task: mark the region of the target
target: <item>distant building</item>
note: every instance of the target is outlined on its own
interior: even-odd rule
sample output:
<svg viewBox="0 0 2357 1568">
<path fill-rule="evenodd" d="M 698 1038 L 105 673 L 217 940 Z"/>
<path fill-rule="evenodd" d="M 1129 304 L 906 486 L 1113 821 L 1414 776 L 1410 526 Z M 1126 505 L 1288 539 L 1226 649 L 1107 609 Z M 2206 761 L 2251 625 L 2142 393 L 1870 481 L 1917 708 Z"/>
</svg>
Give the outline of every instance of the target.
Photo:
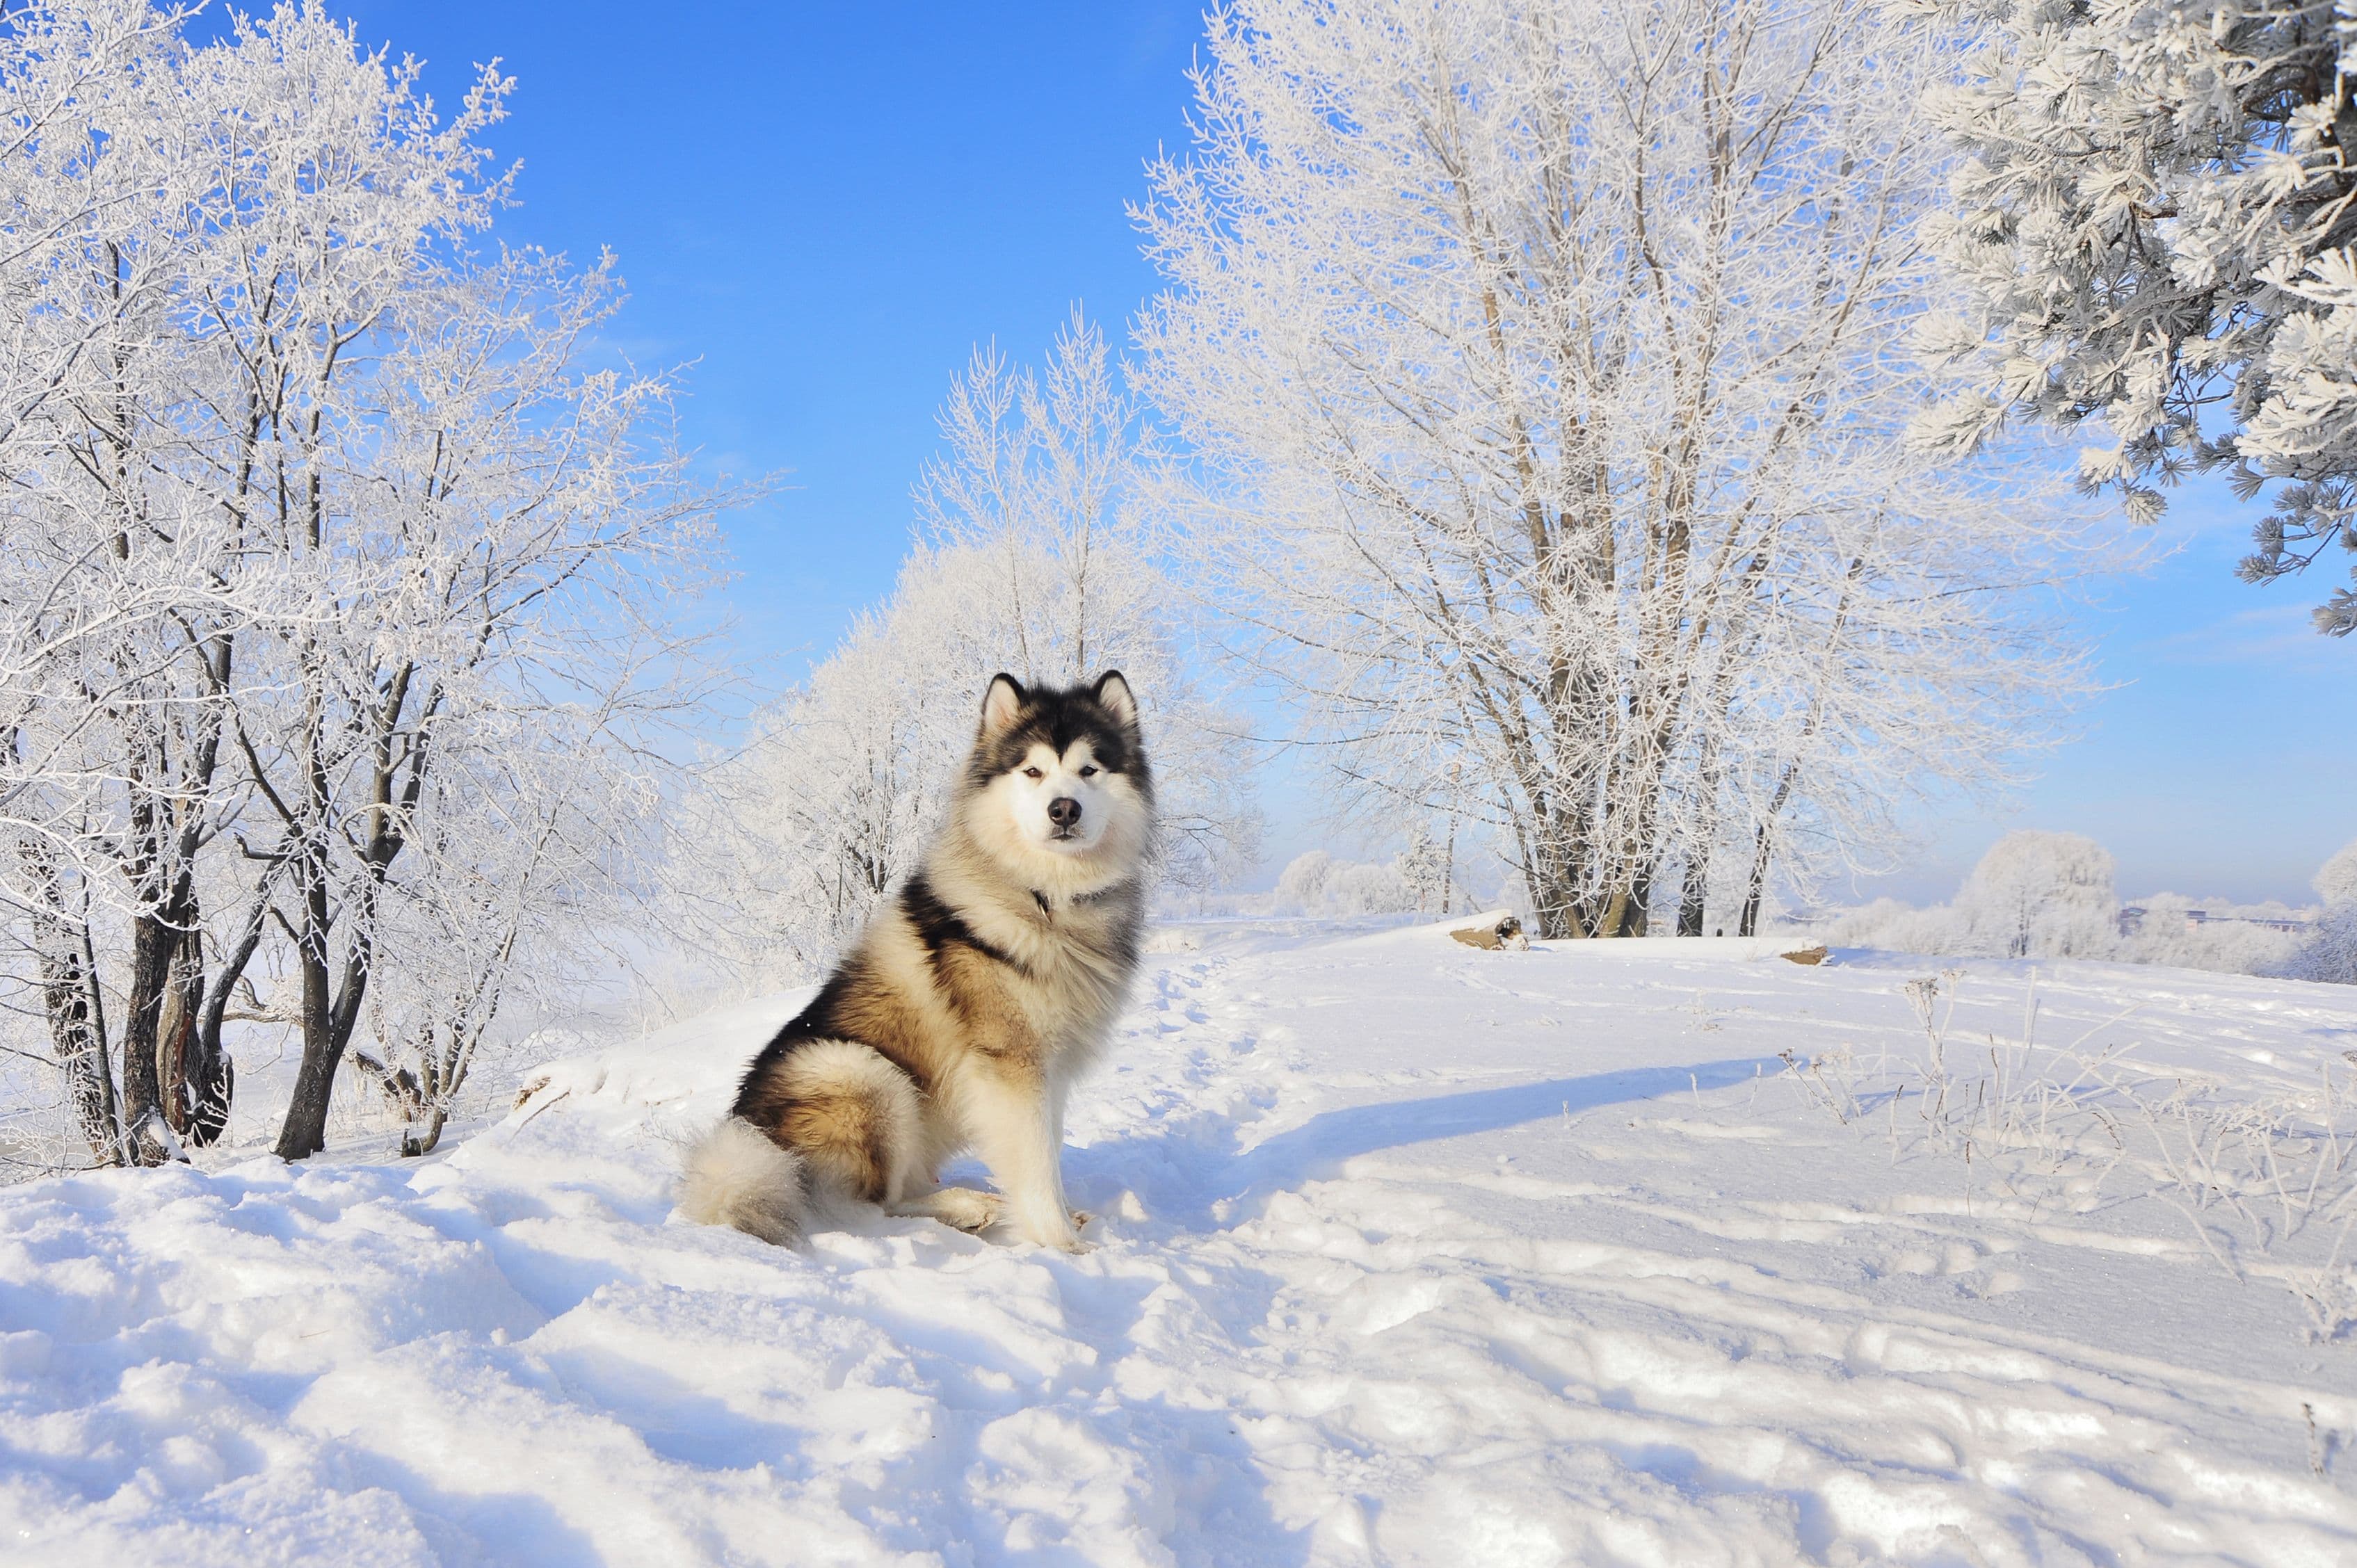
<svg viewBox="0 0 2357 1568">
<path fill-rule="evenodd" d="M 2298 915 L 2273 916 L 2222 912 L 2214 914 L 2203 909 L 2189 909 L 2186 913 L 2187 929 L 2191 930 L 2206 923 L 2237 923 L 2253 925 L 2286 933 L 2297 933 L 2306 929 L 2311 921 L 2309 917 Z"/>
<path fill-rule="evenodd" d="M 2297 913 L 2265 913 L 2254 914 L 2191 908 L 2183 913 L 2185 930 L 2193 931 L 2206 924 L 2227 923 L 2253 925 L 2279 932 L 2296 934 L 2308 929 L 2313 917 Z M 2145 929 L 2151 911 L 2145 906 L 2122 906 L 2116 916 L 2117 931 L 2123 937 L 2136 937 Z"/>
</svg>

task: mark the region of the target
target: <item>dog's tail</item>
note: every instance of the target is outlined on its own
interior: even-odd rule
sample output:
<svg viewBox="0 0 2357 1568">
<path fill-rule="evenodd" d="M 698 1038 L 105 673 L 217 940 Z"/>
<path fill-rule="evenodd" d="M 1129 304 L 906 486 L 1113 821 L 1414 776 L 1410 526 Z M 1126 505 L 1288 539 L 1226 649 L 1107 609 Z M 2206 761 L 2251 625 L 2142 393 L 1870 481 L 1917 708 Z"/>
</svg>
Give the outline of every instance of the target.
<svg viewBox="0 0 2357 1568">
<path fill-rule="evenodd" d="M 802 1159 L 738 1116 L 726 1117 L 689 1150 L 686 1159 L 679 1210 L 693 1222 L 729 1226 L 776 1244 L 791 1243 L 801 1231 L 807 1205 L 807 1183 Z"/>
</svg>

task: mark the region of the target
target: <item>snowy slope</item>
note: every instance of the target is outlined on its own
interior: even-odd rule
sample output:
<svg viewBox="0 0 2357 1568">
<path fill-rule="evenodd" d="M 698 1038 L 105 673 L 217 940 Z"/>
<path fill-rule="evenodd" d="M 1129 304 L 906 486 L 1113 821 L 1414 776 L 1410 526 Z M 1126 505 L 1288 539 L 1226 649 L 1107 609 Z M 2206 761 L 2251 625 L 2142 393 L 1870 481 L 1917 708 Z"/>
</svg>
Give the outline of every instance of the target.
<svg viewBox="0 0 2357 1568">
<path fill-rule="evenodd" d="M 1096 1247 L 1075 1258 L 869 1216 L 791 1252 L 669 1217 L 675 1143 L 720 1111 L 741 1063 L 797 998 L 752 1003 L 626 1047 L 556 1062 L 518 1112 L 427 1163 L 346 1158 L 57 1180 L 0 1193 L 0 1560 L 23 1563 L 2357 1563 L 2357 1346 L 2308 1343 L 2285 1271 L 2323 1258 L 2202 1237 L 2162 1202 L 2044 1190 L 1901 1143 L 1900 1106 L 1837 1121 L 1781 1059 L 1906 1048 L 1924 1036 L 1900 987 L 1927 965 L 1851 954 L 1813 970 L 1736 940 L 1563 945 L 1525 953 L 1472 952 L 1427 928 L 1351 937 L 1218 923 L 1166 931 L 1108 1070 L 1078 1096 L 1068 1165 Z M 2036 976 L 2038 1037 L 2126 1044 L 2150 1068 L 2261 1097 L 2311 1086 L 2357 1042 L 2357 998 L 2343 990 L 2177 972 L 2062 964 Z M 1956 1038 L 2020 1029 L 2027 968 L 1975 964 L 1964 978 Z"/>
</svg>

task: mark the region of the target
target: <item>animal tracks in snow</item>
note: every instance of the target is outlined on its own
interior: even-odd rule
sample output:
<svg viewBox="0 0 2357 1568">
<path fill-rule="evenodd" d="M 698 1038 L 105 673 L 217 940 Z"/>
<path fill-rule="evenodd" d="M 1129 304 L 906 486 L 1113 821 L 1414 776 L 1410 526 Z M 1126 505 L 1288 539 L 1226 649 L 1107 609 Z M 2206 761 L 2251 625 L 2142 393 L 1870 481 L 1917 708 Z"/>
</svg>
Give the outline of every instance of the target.
<svg viewBox="0 0 2357 1568">
<path fill-rule="evenodd" d="M 740 1066 L 796 998 L 774 998 L 535 1071 L 547 1080 L 522 1111 L 425 1163 L 329 1157 L 296 1169 L 231 1155 L 218 1168 L 76 1177 L 0 1192 L 0 1559 L 253 1561 L 1279 1564 L 2344 1563 L 2357 1558 L 2347 1446 L 2357 1438 L 2357 1348 L 2306 1344 L 2282 1290 L 2217 1269 L 2192 1240 L 2102 1192 L 2023 1197 L 1837 1122 L 1794 1083 L 1781 1055 L 1895 1048 L 1921 1036 L 1899 985 L 1919 971 L 1862 959 L 1802 971 L 1726 943 L 1587 943 L 1477 954 L 1431 929 L 1351 935 L 1207 921 L 1159 940 L 1121 1036 L 1072 1106 L 1068 1168 L 1096 1250 L 1077 1259 L 863 1211 L 791 1251 L 668 1218 L 677 1137 L 718 1113 Z M 2156 1064 L 2261 1090 L 2300 1082 L 2357 1035 L 2357 1010 L 2323 987 L 2067 965 L 2038 982 L 2057 1028 L 2090 1027 L 2138 1000 L 2136 1048 Z M 2018 1019 L 2027 976 L 1998 964 L 1968 975 L 1967 1026 Z"/>
</svg>

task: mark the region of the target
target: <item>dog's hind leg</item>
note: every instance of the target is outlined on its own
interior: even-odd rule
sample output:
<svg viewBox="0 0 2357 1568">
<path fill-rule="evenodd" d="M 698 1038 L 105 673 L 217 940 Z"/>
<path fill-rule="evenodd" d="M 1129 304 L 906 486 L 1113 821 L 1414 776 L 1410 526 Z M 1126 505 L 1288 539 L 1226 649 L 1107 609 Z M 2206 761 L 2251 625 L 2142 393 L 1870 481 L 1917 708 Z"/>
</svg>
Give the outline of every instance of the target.
<svg viewBox="0 0 2357 1568">
<path fill-rule="evenodd" d="M 802 1157 L 812 1176 L 845 1195 L 891 1208 L 909 1191 L 925 1185 L 918 1090 L 905 1072 L 873 1048 L 852 1040 L 815 1040 L 795 1049 L 781 1069 L 783 1101 L 779 1118 L 784 1141 Z"/>
</svg>

